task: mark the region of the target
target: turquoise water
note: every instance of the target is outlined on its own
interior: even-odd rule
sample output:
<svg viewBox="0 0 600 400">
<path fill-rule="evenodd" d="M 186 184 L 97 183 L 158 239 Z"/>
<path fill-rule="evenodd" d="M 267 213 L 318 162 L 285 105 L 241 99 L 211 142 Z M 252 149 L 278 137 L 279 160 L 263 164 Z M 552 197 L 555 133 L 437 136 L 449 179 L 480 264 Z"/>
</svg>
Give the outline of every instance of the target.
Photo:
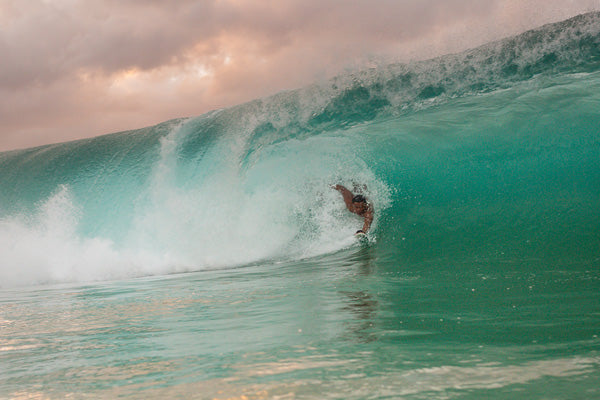
<svg viewBox="0 0 600 400">
<path fill-rule="evenodd" d="M 191 119 L 176 120 L 141 130 L 0 154 L 0 398 L 117 398 L 248 398 L 429 399 L 600 398 L 600 91 L 600 15 L 594 12 L 463 53 L 422 62 L 377 68 Z M 352 235 L 362 222 L 348 214 L 338 193 L 328 187 L 333 183 L 365 187 L 377 214 L 368 244 L 357 244 Z"/>
</svg>

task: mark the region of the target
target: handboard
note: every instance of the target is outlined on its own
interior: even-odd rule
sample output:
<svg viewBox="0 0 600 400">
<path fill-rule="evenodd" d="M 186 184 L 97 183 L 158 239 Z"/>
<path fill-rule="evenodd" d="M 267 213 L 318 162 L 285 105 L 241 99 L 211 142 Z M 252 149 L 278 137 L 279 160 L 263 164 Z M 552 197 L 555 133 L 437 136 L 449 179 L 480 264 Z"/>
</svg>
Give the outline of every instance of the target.
<svg viewBox="0 0 600 400">
<path fill-rule="evenodd" d="M 361 243 L 367 243 L 368 241 L 368 237 L 365 233 L 361 232 L 357 233 L 354 236 L 358 242 L 359 241 Z"/>
</svg>

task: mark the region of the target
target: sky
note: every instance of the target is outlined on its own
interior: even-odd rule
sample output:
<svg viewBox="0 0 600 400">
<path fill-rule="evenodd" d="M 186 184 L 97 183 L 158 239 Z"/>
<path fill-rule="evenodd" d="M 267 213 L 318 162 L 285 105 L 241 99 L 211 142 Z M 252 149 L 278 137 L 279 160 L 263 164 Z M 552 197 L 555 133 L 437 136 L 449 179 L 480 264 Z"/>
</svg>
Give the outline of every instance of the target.
<svg viewBox="0 0 600 400">
<path fill-rule="evenodd" d="M 338 74 L 393 62 L 406 62 L 459 51 L 600 8 L 600 0 L 176 0 L 0 0 L 0 151 L 37 146 L 148 126 L 174 118 L 200 115 L 208 111 L 238 104 L 260 97 L 326 80 Z"/>
</svg>

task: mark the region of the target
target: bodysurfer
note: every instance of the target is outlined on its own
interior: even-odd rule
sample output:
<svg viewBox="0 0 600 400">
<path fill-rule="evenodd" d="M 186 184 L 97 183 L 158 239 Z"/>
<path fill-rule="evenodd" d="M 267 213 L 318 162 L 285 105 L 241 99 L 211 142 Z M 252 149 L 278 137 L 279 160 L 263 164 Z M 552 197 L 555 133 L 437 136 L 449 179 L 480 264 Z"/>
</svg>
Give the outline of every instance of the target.
<svg viewBox="0 0 600 400">
<path fill-rule="evenodd" d="M 349 211 L 358 215 L 364 218 L 363 228 L 357 231 L 356 234 L 366 234 L 370 227 L 373 220 L 373 206 L 367 201 L 366 197 L 360 194 L 355 195 L 349 190 L 340 184 L 330 187 L 340 192 Z"/>
</svg>

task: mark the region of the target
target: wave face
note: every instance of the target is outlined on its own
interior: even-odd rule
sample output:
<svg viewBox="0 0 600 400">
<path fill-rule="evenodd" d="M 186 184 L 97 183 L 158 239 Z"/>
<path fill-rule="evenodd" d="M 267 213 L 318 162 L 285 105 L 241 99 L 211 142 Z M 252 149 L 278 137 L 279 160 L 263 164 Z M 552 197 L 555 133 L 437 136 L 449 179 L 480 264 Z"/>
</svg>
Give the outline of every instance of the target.
<svg viewBox="0 0 600 400">
<path fill-rule="evenodd" d="M 421 263 L 440 259 L 477 261 L 589 263 L 598 262 L 600 252 L 600 13 L 589 13 L 462 53 L 410 64 L 398 64 L 338 77 L 330 82 L 280 94 L 194 118 L 169 121 L 150 128 L 0 154 L 0 285 L 4 287 L 52 282 L 100 280 L 298 259 L 329 253 L 357 245 L 351 235 L 362 223 L 345 210 L 340 195 L 328 186 L 335 183 L 364 188 L 377 211 L 371 241 L 380 257 L 399 263 Z"/>
</svg>

